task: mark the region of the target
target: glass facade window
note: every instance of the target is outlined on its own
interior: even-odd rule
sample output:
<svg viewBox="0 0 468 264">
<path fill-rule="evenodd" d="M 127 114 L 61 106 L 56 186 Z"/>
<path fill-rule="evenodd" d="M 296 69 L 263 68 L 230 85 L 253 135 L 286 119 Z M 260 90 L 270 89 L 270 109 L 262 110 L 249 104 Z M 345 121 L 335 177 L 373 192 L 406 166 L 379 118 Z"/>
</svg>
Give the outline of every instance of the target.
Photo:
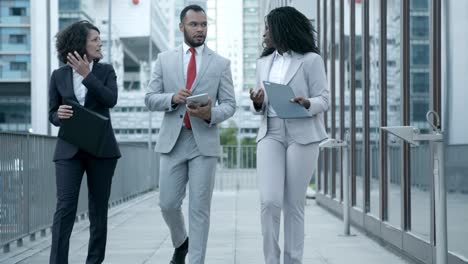
<svg viewBox="0 0 468 264">
<path fill-rule="evenodd" d="M 15 25 L 26 24 L 30 24 L 30 9 L 29 11 L 30 4 L 30 0 L 22 0 L 8 1 L 2 0 L 0 3 L 0 24 Z"/>
<path fill-rule="evenodd" d="M 429 37 L 429 19 L 428 15 L 423 16 L 419 15 L 417 16 L 413 16 L 412 15 L 410 24 L 411 26 L 411 36 L 413 39 L 418 38 L 426 39 L 426 41 Z"/>
<path fill-rule="evenodd" d="M 59 0 L 59 11 L 80 10 L 80 0 Z"/>
<path fill-rule="evenodd" d="M 411 44 L 411 53 L 410 51 L 411 57 L 411 64 L 414 65 L 423 65 L 428 66 L 429 62 L 429 55 L 428 57 L 429 51 L 429 45 L 428 43 L 426 44 Z"/>
<path fill-rule="evenodd" d="M 30 51 L 31 48 L 30 43 L 31 42 L 30 37 L 30 29 L 22 27 L 0 27 L 0 41 L 1 39 L 0 47 L 0 51 L 6 51 L 10 52 L 14 51 L 25 52 Z"/>
<path fill-rule="evenodd" d="M 356 181 L 355 192 L 355 206 L 360 209 L 364 209 L 364 168 L 365 164 L 364 153 L 363 130 L 364 123 L 363 116 L 363 79 L 363 50 L 362 52 L 363 44 L 363 36 L 362 25 L 358 22 L 363 20 L 362 2 L 361 4 L 356 3 L 355 18 L 356 24 L 355 33 L 356 31 L 355 44 L 355 91 L 355 100 L 356 104 L 355 112 L 356 120 L 355 118 L 356 130 L 356 146 L 354 154 L 355 158 L 356 175 L 355 176 Z"/>
<path fill-rule="evenodd" d="M 30 0 L 24 0 L 6 1 L 0 1 L 0 35 L 0 83 L 2 94 L 0 97 L 0 131 L 27 131 L 31 126 L 31 101 L 29 96 L 30 90 L 30 85 L 29 81 L 31 77 L 30 71 L 31 55 L 29 55 L 31 48 L 30 11 Z"/>
<path fill-rule="evenodd" d="M 331 93 L 334 88 L 332 85 L 332 77 L 331 73 L 332 69 L 332 62 L 334 65 L 334 58 L 332 58 L 332 50 L 334 47 L 334 43 L 332 43 L 332 27 L 335 27 L 335 23 L 332 19 L 331 14 L 332 7 L 331 5 L 331 1 L 325 1 L 327 13 L 326 15 L 326 19 L 328 27 L 326 32 L 325 32 L 327 40 L 327 48 L 326 61 L 324 62 L 326 66 L 327 72 L 328 86 L 330 90 L 330 106 L 332 104 L 331 100 L 333 100 Z M 332 175 L 332 167 L 333 165 L 332 160 L 332 156 L 333 150 L 327 150 L 323 152 L 326 157 L 325 167 L 327 171 L 326 186 L 327 186 L 326 193 L 331 197 L 334 191 L 333 189 L 332 182 L 336 175 Z M 331 112 L 335 110 L 330 107 L 327 113 L 326 126 L 328 135 L 331 135 L 332 114 Z M 334 135 L 331 136 L 334 137 Z"/>
<path fill-rule="evenodd" d="M 334 119 L 335 134 L 332 136 L 335 138 L 341 138 L 340 131 L 340 111 L 339 107 L 335 107 L 340 105 L 340 80 L 341 76 L 340 67 L 340 52 L 339 48 L 340 40 L 340 5 L 339 1 L 335 1 L 334 6 L 335 4 L 334 25 L 334 33 L 335 35 L 333 47 L 335 53 L 335 57 L 333 61 L 335 65 L 335 98 L 333 99 L 335 103 L 334 115 Z M 338 149 L 333 149 L 332 157 L 335 169 L 335 190 L 333 190 L 334 196 L 338 201 L 341 201 L 341 184 L 342 180 L 341 165 L 341 153 Z"/>
<path fill-rule="evenodd" d="M 411 75 L 411 82 L 412 92 L 415 94 L 423 94 L 428 95 L 429 93 L 429 72 L 412 72 Z"/>
<path fill-rule="evenodd" d="M 2 79 L 30 79 L 30 55 L 0 55 L 0 65 L 3 65 L 0 68 L 0 75 Z"/>
<path fill-rule="evenodd" d="M 79 18 L 60 18 L 59 21 L 59 28 L 62 29 L 72 24 L 73 23 L 78 21 L 82 19 Z"/>
<path fill-rule="evenodd" d="M 13 34 L 9 36 L 9 43 L 12 44 L 24 44 L 26 41 L 26 35 L 22 34 Z"/>
<path fill-rule="evenodd" d="M 141 85 L 139 81 L 124 81 L 124 90 L 129 91 L 135 91 L 140 90 Z"/>
<path fill-rule="evenodd" d="M 411 0 L 410 2 L 412 11 L 413 10 L 421 10 L 426 11 L 428 9 L 429 5 L 429 4 L 428 0 Z"/>
<path fill-rule="evenodd" d="M 401 125 L 401 84 L 400 59 L 401 51 L 400 30 L 401 18 L 400 14 L 401 5 L 401 1 L 391 1 L 387 3 L 387 55 L 387 126 L 397 126 Z M 402 167 L 401 158 L 401 149 L 402 145 L 400 140 L 393 136 L 388 134 L 387 141 L 386 157 L 387 161 L 387 200 L 388 208 L 386 208 L 387 214 L 387 219 L 388 223 L 398 229 L 401 227 L 401 201 L 402 197 L 401 186 L 402 185 L 401 178 Z"/>
<path fill-rule="evenodd" d="M 26 132 L 31 126 L 31 112 L 30 114 L 31 101 L 28 96 L 0 96 L 0 131 L 21 131 Z"/>
<path fill-rule="evenodd" d="M 380 202 L 380 159 L 379 154 L 380 136 L 379 138 L 380 130 L 380 86 L 380 27 L 381 19 L 379 15 L 380 5 L 379 1 L 369 1 L 369 50 L 370 48 L 369 57 L 369 110 L 369 161 L 370 187 L 369 185 L 370 195 L 370 213 L 375 216 L 379 217 Z"/>
<path fill-rule="evenodd" d="M 414 101 L 412 104 L 413 109 L 412 110 L 411 119 L 415 122 L 425 122 L 426 120 L 426 114 L 429 109 L 428 102 L 422 101 Z M 431 172 L 427 171 L 428 174 L 431 174 L 429 173 Z"/>
<path fill-rule="evenodd" d="M 344 27 L 350 29 L 350 23 L 355 22 L 354 54 L 346 55 L 350 50 L 349 31 L 345 30 L 345 72 L 345 104 L 340 105 L 338 92 L 331 99 L 334 105 L 327 114 L 326 123 L 330 134 L 332 124 L 337 128 L 331 136 L 337 137 L 339 120 L 338 115 L 340 109 L 345 109 L 345 116 L 355 115 L 355 140 L 352 144 L 355 173 L 353 194 L 355 199 L 353 213 L 360 215 L 368 213 L 364 198 L 370 198 L 370 214 L 383 222 L 380 228 L 365 217 L 363 223 L 359 223 L 365 230 L 375 234 L 425 263 L 436 261 L 431 251 L 440 238 L 435 237 L 434 228 L 438 223 L 435 217 L 432 157 L 432 149 L 429 143 L 422 143 L 418 146 L 411 146 L 403 152 L 403 143 L 399 138 L 386 133 L 386 144 L 380 144 L 379 117 L 386 117 L 386 126 L 410 125 L 419 128 L 424 134 L 431 129 L 426 121 L 426 114 L 429 109 L 442 110 L 442 125 L 446 147 L 445 158 L 445 171 L 447 186 L 447 209 L 449 258 L 447 263 L 464 263 L 468 258 L 468 247 L 465 241 L 468 236 L 468 166 L 466 160 L 468 153 L 468 143 L 466 115 L 466 101 L 468 91 L 465 87 L 468 82 L 468 56 L 463 52 L 468 44 L 468 19 L 463 12 L 468 9 L 468 1 L 439 1 L 443 6 L 440 10 L 433 0 L 345 1 L 345 14 L 349 14 L 350 3 L 356 3 L 354 22 L 352 16 L 345 18 Z M 338 31 L 341 24 L 336 21 L 339 8 L 335 9 L 335 20 L 331 19 L 331 1 L 319 1 L 320 41 L 327 72 L 330 89 L 336 88 L 341 78 L 340 71 L 332 67 L 337 64 L 337 57 L 333 58 L 331 51 L 335 49 L 338 35 L 332 40 L 332 28 Z M 339 183 L 338 175 L 333 175 L 330 151 L 320 154 L 319 166 L 321 187 L 317 197 L 328 201 L 320 203 L 334 211 L 337 207 L 329 206 L 328 202 L 336 202 L 341 186 L 335 185 L 336 189 L 330 188 L 334 176 Z M 440 33 L 442 44 L 442 70 L 438 71 L 439 63 L 431 66 L 431 46 Z M 353 83 L 349 80 L 350 70 L 355 70 L 355 105 L 350 105 L 353 101 L 348 87 Z M 369 87 L 363 76 L 364 64 L 363 53 L 369 54 Z M 366 131 L 370 132 L 369 137 L 370 156 L 364 161 L 364 138 Z M 364 167 L 369 165 L 370 186 L 364 185 Z M 442 20 L 442 32 L 438 32 L 437 21 L 431 21 L 432 16 Z M 369 19 L 369 38 L 363 35 L 364 24 Z M 381 57 L 381 40 L 386 36 L 385 56 Z M 362 7 L 369 3 L 369 18 L 364 17 Z M 386 23 L 385 36 L 381 36 L 381 21 Z M 369 92 L 369 106 L 364 99 L 365 92 Z M 415 239 L 404 239 L 408 231 Z M 442 80 L 443 91 L 438 87 L 437 80 Z M 380 175 L 384 164 L 386 170 L 385 175 Z M 351 123 L 345 121 L 344 128 L 350 127 Z M 349 63 L 351 56 L 355 59 L 355 63 Z M 386 147 L 383 152 L 378 148 L 382 145 Z M 408 160 L 401 159 L 408 154 Z M 378 5 L 387 4 L 383 9 Z M 385 107 L 379 103 L 386 101 Z M 436 46 L 435 53 L 441 49 Z M 335 8 L 340 1 L 335 1 Z M 361 44 L 366 44 L 363 51 Z M 435 86 L 431 88 L 433 79 Z M 382 71 L 381 66 L 387 67 Z"/>
<path fill-rule="evenodd" d="M 26 71 L 27 69 L 27 63 L 25 62 L 10 62 L 10 70 L 13 71 Z"/>
<path fill-rule="evenodd" d="M 466 260 L 468 259 L 468 243 L 465 242 L 468 235 L 468 193 L 468 140 L 466 110 L 467 109 L 466 98 L 468 98 L 468 89 L 465 87 L 468 82 L 468 75 L 466 69 L 468 69 L 468 53 L 466 47 L 468 47 L 468 18 L 465 11 L 468 10 L 468 1 L 443 1 L 447 23 L 443 27 L 442 47 L 446 44 L 441 56 L 446 59 L 446 63 L 442 65 L 442 69 L 449 69 L 443 72 L 442 85 L 443 98 L 445 98 L 446 106 L 443 116 L 445 119 L 444 123 L 445 151 L 445 171 L 447 186 L 447 213 L 448 235 L 448 251 L 461 256 Z"/>
<path fill-rule="evenodd" d="M 429 89 L 429 52 L 430 48 L 429 41 L 429 13 L 425 11 L 432 1 L 430 0 L 419 0 L 410 5 L 410 53 L 411 57 L 410 70 L 410 111 L 409 115 L 410 125 L 425 130 L 429 130 L 429 126 L 426 120 L 426 114 L 429 109 L 430 100 Z M 426 241 L 430 241 L 431 193 L 432 167 L 426 164 L 431 164 L 431 149 L 429 143 L 425 142 L 419 146 L 411 148 L 410 157 L 411 207 L 411 232 Z M 416 78 L 411 81 L 411 77 Z"/>
<path fill-rule="evenodd" d="M 10 8 L 10 16 L 26 16 L 26 8 L 24 7 L 14 7 Z"/>
</svg>

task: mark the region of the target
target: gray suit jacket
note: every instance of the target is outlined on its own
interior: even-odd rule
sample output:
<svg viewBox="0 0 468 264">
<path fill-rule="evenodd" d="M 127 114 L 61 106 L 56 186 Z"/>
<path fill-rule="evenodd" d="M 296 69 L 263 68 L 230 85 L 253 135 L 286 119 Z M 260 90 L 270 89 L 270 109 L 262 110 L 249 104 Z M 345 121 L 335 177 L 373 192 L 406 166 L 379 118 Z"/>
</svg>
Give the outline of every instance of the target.
<svg viewBox="0 0 468 264">
<path fill-rule="evenodd" d="M 285 76 L 285 83 L 291 87 L 295 95 L 304 97 L 310 99 L 311 105 L 308 110 L 313 116 L 309 118 L 291 119 L 286 119 L 286 124 L 287 130 L 296 142 L 302 144 L 307 144 L 321 141 L 327 138 L 324 122 L 323 113 L 329 109 L 329 91 L 322 58 L 317 53 L 307 53 L 303 55 L 293 52 L 291 62 Z M 271 67 L 273 62 L 274 53 L 265 57 L 261 58 L 257 61 L 257 88 L 263 88 L 263 82 L 268 80 Z M 252 105 L 251 109 L 255 113 L 263 115 L 262 122 L 257 137 L 257 142 L 266 136 L 267 130 L 268 97 L 265 92 L 265 98 L 261 109 L 257 110 Z"/>
<path fill-rule="evenodd" d="M 218 156 L 220 143 L 218 129 L 216 125 L 232 116 L 235 112 L 236 106 L 235 98 L 230 66 L 230 61 L 222 57 L 205 46 L 203 50 L 203 60 L 191 89 L 193 95 L 207 93 L 212 100 L 211 119 L 211 123 L 196 117 L 190 116 L 191 125 L 194 137 L 198 147 L 203 156 Z M 148 90 L 145 97 L 145 103 L 150 111 L 164 111 L 164 115 L 155 150 L 161 153 L 169 153 L 173 148 L 177 140 L 180 133 L 186 109 L 185 105 L 178 105 L 173 108 L 171 103 L 172 97 L 177 91 L 186 86 L 184 79 L 183 54 L 182 45 L 174 49 L 159 54 L 148 86 Z"/>
</svg>

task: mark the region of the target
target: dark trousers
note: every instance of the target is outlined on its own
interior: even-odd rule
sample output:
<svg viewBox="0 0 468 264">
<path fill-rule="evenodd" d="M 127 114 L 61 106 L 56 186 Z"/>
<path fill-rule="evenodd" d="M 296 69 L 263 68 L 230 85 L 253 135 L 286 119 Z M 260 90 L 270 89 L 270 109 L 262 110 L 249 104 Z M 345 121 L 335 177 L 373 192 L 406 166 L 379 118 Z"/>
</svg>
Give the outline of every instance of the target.
<svg viewBox="0 0 468 264">
<path fill-rule="evenodd" d="M 50 258 L 50 264 L 68 264 L 69 242 L 75 220 L 80 188 L 82 179 L 85 171 L 87 176 L 88 190 L 88 203 L 90 226 L 90 237 L 86 264 L 95 264 L 100 263 L 104 260 L 107 234 L 107 223 L 108 203 L 111 190 L 112 179 L 117 162 L 117 159 L 102 159 L 96 158 L 84 152 L 80 151 L 71 159 L 59 160 L 55 161 L 56 175 L 57 199 L 57 206 L 53 221 L 52 234 L 52 242 Z"/>
</svg>

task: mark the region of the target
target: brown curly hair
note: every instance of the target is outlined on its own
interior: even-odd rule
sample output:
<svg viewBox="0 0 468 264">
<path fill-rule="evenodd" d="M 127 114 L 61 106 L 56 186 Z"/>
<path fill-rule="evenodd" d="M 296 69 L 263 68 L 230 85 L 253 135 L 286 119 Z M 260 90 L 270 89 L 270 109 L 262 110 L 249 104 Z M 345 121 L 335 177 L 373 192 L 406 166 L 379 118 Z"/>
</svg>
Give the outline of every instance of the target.
<svg viewBox="0 0 468 264">
<path fill-rule="evenodd" d="M 65 64 L 67 63 L 67 54 L 76 51 L 83 57 L 86 52 L 86 46 L 87 36 L 90 30 L 95 30 L 100 33 L 99 29 L 87 20 L 83 20 L 74 23 L 57 33 L 56 38 L 56 48 L 58 55 L 58 59 Z M 94 60 L 98 62 L 98 59 Z"/>
</svg>

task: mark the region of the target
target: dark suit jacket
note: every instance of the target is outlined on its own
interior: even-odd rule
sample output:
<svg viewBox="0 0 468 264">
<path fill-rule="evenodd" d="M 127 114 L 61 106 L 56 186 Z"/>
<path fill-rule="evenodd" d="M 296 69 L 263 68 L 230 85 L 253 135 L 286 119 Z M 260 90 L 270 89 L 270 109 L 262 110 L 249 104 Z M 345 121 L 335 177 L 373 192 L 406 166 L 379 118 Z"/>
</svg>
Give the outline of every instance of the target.
<svg viewBox="0 0 468 264">
<path fill-rule="evenodd" d="M 109 109 L 115 106 L 117 102 L 117 95 L 118 91 L 115 71 L 111 65 L 98 63 L 94 63 L 92 71 L 88 75 L 82 82 L 88 90 L 85 99 L 84 107 L 110 118 Z M 49 121 L 56 126 L 60 126 L 60 121 L 58 117 L 57 111 L 60 105 L 64 104 L 64 100 L 66 99 L 78 102 L 73 90 L 73 73 L 72 69 L 69 65 L 65 65 L 53 72 L 51 78 L 49 90 Z M 121 155 L 111 125 L 105 133 L 104 151 L 97 158 L 119 158 Z M 53 160 L 71 159 L 77 152 L 79 148 L 59 138 L 57 142 Z"/>
</svg>

